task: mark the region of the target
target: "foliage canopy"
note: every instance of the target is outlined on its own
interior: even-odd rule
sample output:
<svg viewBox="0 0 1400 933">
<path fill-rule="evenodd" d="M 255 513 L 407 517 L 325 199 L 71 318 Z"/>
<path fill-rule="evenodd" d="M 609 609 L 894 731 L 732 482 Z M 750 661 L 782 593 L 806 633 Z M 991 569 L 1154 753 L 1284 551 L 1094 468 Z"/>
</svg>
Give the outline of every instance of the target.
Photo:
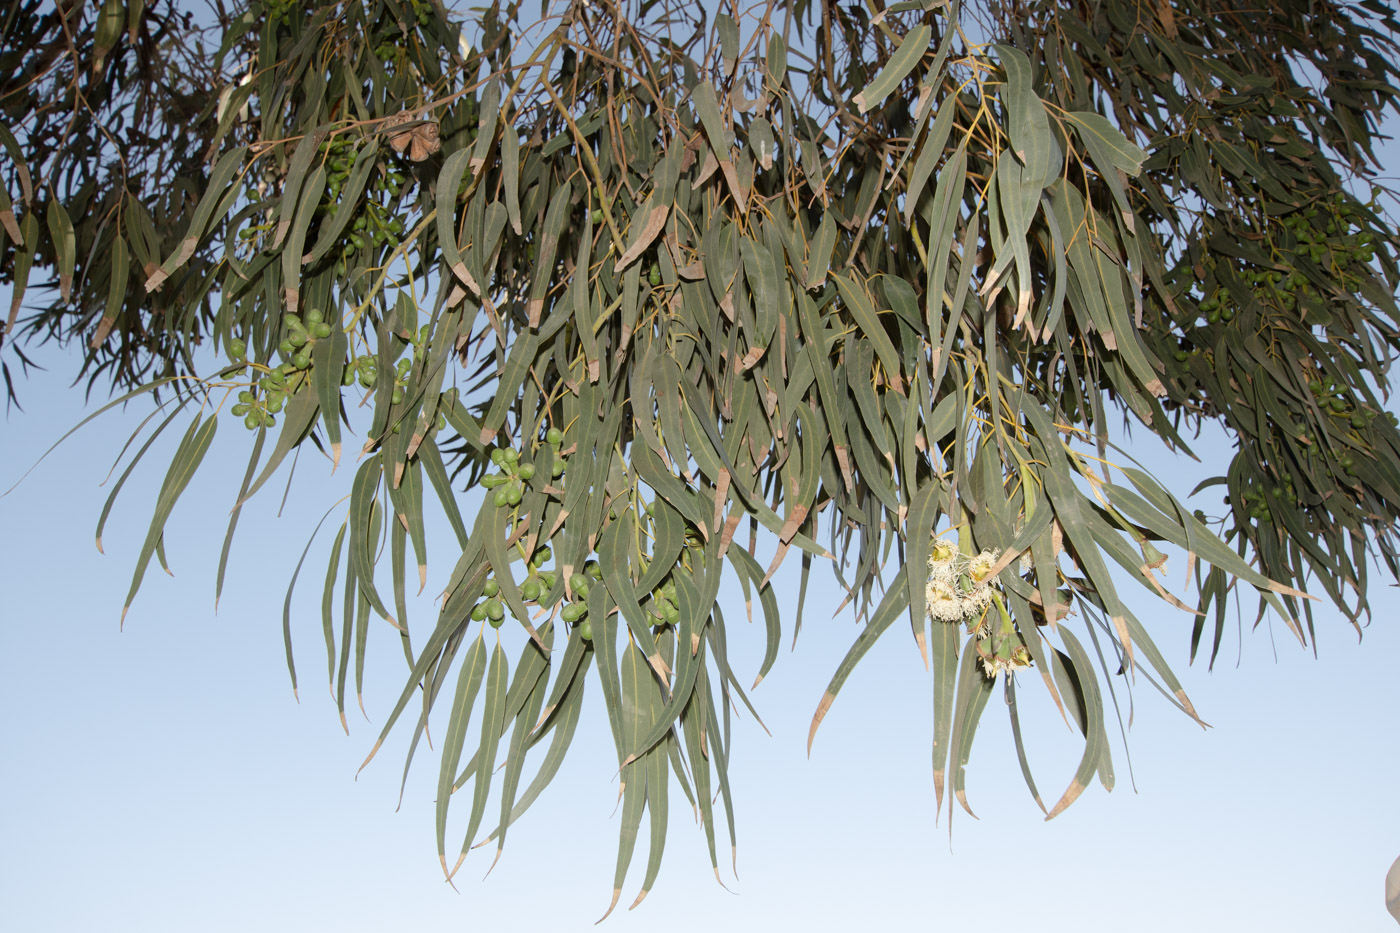
<svg viewBox="0 0 1400 933">
<path fill-rule="evenodd" d="M 1279 1 L 1246 13 L 1216 0 L 728 4 L 572 2 L 446 10 L 435 0 L 252 1 L 185 11 L 169 0 L 17 0 L 0 23 L 0 279 L 13 285 L 5 352 L 47 339 L 82 345 L 87 385 L 152 396 L 171 412 L 150 431 L 186 424 L 136 565 L 128 607 L 153 556 L 164 565 L 163 524 L 224 420 L 247 425 L 251 450 L 239 506 L 307 442 L 340 463 L 349 404 L 370 409 L 347 505 L 334 511 L 323 605 L 327 666 L 343 717 L 352 657 L 357 690 L 371 623 L 398 628 L 409 673 L 384 731 L 411 729 L 410 761 L 435 707 L 442 716 L 436 831 L 444 872 L 451 792 L 471 797 L 461 856 L 481 837 L 497 842 L 551 780 L 572 741 L 590 680 L 607 710 L 623 782 L 615 905 L 647 813 L 651 841 L 639 902 L 657 877 L 673 785 L 699 810 L 715 872 L 718 831 L 734 840 L 729 709 L 750 701 L 731 660 L 716 598 L 728 573 L 759 603 L 768 635 L 758 681 L 777 660 L 785 622 L 769 578 L 792 550 L 802 564 L 793 638 L 810 572 L 835 573 L 866 623 L 819 704 L 812 732 L 869 646 L 904 618 L 933 675 L 935 792 L 959 798 L 976 725 L 999 679 L 1015 712 L 1016 671 L 1036 678 L 1084 737 L 1083 759 L 1066 790 L 1046 807 L 1021 754 L 1028 787 L 1050 817 L 1112 771 L 1101 685 L 1135 669 L 1191 717 L 1196 712 L 1130 602 L 1161 599 L 1196 617 L 1189 651 L 1218 649 L 1232 591 L 1279 615 L 1304 644 L 1314 636 L 1309 587 L 1356 623 L 1367 614 L 1368 563 L 1399 573 L 1393 528 L 1400 515 L 1400 433 L 1381 408 L 1397 332 L 1397 234 L 1380 209 L 1375 147 L 1384 108 L 1397 107 L 1395 23 L 1386 4 Z M 1202 425 L 1219 424 L 1236 443 L 1218 516 L 1187 508 L 1110 439 L 1118 421 L 1179 457 Z M 425 511 L 444 513 L 460 545 L 435 621 L 409 630 L 405 602 L 410 576 L 426 581 Z M 1186 554 L 1196 593 L 1174 596 L 1159 578 L 1167 547 Z M 543 746 L 525 788 L 527 754 Z"/>
</svg>

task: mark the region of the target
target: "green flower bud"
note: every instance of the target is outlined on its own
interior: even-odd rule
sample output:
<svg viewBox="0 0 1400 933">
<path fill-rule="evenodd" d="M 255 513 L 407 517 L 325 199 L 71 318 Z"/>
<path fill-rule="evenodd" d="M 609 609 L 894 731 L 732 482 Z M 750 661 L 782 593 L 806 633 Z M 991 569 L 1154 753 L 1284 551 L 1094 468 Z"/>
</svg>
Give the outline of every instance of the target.
<svg viewBox="0 0 1400 933">
<path fill-rule="evenodd" d="M 472 610 L 470 614 L 471 620 L 479 622 L 484 620 L 486 616 L 486 608 L 484 603 L 478 603 Z"/>
<path fill-rule="evenodd" d="M 489 578 L 485 583 L 483 587 L 483 594 L 488 597 L 493 597 L 498 594 L 500 589 L 499 582 L 493 578 Z"/>
<path fill-rule="evenodd" d="M 529 463 L 524 463 L 519 466 L 518 471 L 519 476 L 524 480 L 528 480 L 532 479 L 535 473 L 535 467 Z"/>
<path fill-rule="evenodd" d="M 549 444 L 554 447 L 558 447 L 562 443 L 563 437 L 563 433 L 558 427 L 551 427 L 546 434 L 546 439 Z"/>
<path fill-rule="evenodd" d="M 500 507 L 505 507 L 509 501 L 508 491 L 503 488 L 496 490 L 493 499 L 495 506 Z"/>
<path fill-rule="evenodd" d="M 578 632 L 581 638 L 586 641 L 591 641 L 593 638 L 593 632 L 590 620 L 585 619 L 578 627 Z"/>
<path fill-rule="evenodd" d="M 521 586 L 521 591 L 523 598 L 530 601 L 537 600 L 542 590 L 537 579 L 529 579 Z"/>
</svg>

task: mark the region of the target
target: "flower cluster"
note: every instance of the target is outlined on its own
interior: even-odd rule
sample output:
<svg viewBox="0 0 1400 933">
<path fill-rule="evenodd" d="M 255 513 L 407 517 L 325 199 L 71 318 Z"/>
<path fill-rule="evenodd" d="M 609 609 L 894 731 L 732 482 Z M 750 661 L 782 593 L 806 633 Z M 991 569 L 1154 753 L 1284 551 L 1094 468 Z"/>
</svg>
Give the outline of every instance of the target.
<svg viewBox="0 0 1400 933">
<path fill-rule="evenodd" d="M 1001 551 L 985 550 L 975 555 L 964 555 L 955 545 L 938 540 L 934 545 L 929 562 L 929 576 L 926 591 L 928 611 L 933 619 L 946 622 L 967 621 L 981 627 L 992 598 L 990 576 Z"/>
<path fill-rule="evenodd" d="M 978 659 L 986 676 L 993 679 L 1000 671 L 1011 671 L 1031 666 L 1032 659 L 1028 649 L 998 594 L 994 591 L 992 573 L 1002 552 L 996 549 L 985 549 L 976 554 L 966 555 L 955 545 L 945 541 L 936 541 L 929 559 L 929 576 L 926 591 L 928 613 L 934 620 L 951 623 L 965 623 L 968 634 L 975 636 Z M 995 603 L 996 613 L 990 612 Z"/>
</svg>

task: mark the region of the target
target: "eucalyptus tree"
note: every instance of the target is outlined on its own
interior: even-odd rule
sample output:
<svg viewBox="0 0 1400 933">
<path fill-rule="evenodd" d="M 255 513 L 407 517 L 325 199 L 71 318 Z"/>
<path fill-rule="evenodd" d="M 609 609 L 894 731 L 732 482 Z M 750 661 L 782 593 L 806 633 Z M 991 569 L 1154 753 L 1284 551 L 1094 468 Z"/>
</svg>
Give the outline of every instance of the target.
<svg viewBox="0 0 1400 933">
<path fill-rule="evenodd" d="M 241 506 L 307 444 L 337 467 L 358 405 L 349 501 L 332 512 L 322 615 L 329 677 L 343 715 L 352 657 L 357 693 L 370 626 L 396 628 L 409 671 L 382 732 L 409 732 L 411 760 L 434 709 L 446 724 L 437 751 L 437 851 L 449 875 L 475 842 L 496 844 L 555 776 L 587 702 L 605 708 L 622 776 L 615 905 L 647 816 L 649 849 L 638 901 L 657 879 L 673 789 L 695 807 L 718 875 L 720 838 L 734 839 L 730 715 L 798 632 L 809 575 L 835 575 L 864 624 L 817 707 L 807 745 L 856 663 L 892 629 L 932 668 L 935 800 L 961 800 L 973 736 L 993 690 L 1004 689 L 1027 785 L 1050 818 L 1094 780 L 1114 783 L 1103 688 L 1133 670 L 1192 718 L 1196 712 L 1139 613 L 1162 600 L 1194 619 L 1188 654 L 1217 652 L 1230 602 L 1278 616 L 1305 645 L 1316 636 L 1315 598 L 1360 627 L 1373 563 L 1396 575 L 1400 434 L 1381 406 L 1397 335 L 1397 234 L 1382 209 L 1376 149 L 1384 109 L 1397 106 L 1395 21 L 1387 4 L 1281 0 L 1248 11 L 1214 0 L 935 0 L 763 3 L 582 0 L 448 10 L 434 0 L 257 1 L 186 8 L 158 0 L 9 4 L 0 59 L 0 274 L 14 289 L 4 350 L 9 390 L 26 347 L 50 339 L 82 349 L 87 385 L 163 406 L 146 433 L 182 428 L 132 580 L 128 608 L 152 558 L 165 563 L 163 525 L 218 430 L 247 431 L 248 463 L 223 544 L 226 562 Z M 1061 794 L 1043 803 L 1020 743 L 1017 684 L 1042 691 L 1083 736 L 1082 760 Z M 1211 424 L 1235 441 L 1213 514 L 1188 507 L 1133 457 L 1171 464 Z M 437 618 L 407 624 L 406 591 L 427 576 L 425 523 L 436 513 L 456 532 Z M 728 579 L 759 604 L 767 635 L 762 658 L 731 657 L 718 597 Z M 772 575 L 787 558 L 801 563 L 796 600 L 775 594 Z M 1190 567 L 1186 592 L 1172 593 L 1161 568 L 1170 551 Z M 446 819 L 457 790 L 466 828 Z"/>
</svg>

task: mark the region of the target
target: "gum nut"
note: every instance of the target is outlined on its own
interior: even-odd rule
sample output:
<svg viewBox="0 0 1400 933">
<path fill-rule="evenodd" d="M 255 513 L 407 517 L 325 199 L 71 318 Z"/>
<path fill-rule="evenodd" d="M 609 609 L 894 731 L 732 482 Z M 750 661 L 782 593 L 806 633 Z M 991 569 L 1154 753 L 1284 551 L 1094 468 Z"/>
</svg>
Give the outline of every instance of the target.
<svg viewBox="0 0 1400 933">
<path fill-rule="evenodd" d="M 569 581 L 570 589 L 576 591 L 587 583 L 586 577 L 581 573 L 576 572 L 570 575 Z"/>
<path fill-rule="evenodd" d="M 521 502 L 522 498 L 521 490 L 515 486 L 511 486 L 506 489 L 508 504 L 512 506 L 517 505 Z"/>
<path fill-rule="evenodd" d="M 255 411 L 248 413 L 244 419 L 245 426 L 249 429 L 256 429 L 261 423 L 261 414 Z"/>
<path fill-rule="evenodd" d="M 546 439 L 549 444 L 557 447 L 562 443 L 563 437 L 563 433 L 558 427 L 551 427 L 546 434 Z"/>
<path fill-rule="evenodd" d="M 503 488 L 498 488 L 495 493 L 493 499 L 494 504 L 498 507 L 505 507 L 508 503 L 508 494 L 507 490 Z"/>
<path fill-rule="evenodd" d="M 307 311 L 303 319 L 307 325 L 313 325 L 322 322 L 324 318 L 323 312 L 319 309 L 314 308 Z"/>
<path fill-rule="evenodd" d="M 504 607 L 502 603 L 499 599 L 490 599 L 486 604 L 488 618 L 496 620 L 504 618 Z"/>
<path fill-rule="evenodd" d="M 519 461 L 519 452 L 512 448 L 506 448 L 503 453 L 504 460 L 508 463 L 515 463 Z"/>
<path fill-rule="evenodd" d="M 504 614 L 498 617 L 493 616 L 489 620 L 489 624 L 492 628 L 497 629 L 501 628 L 504 623 Z"/>
<path fill-rule="evenodd" d="M 576 597 L 581 600 L 587 600 L 591 588 L 586 583 L 574 589 Z"/>
<path fill-rule="evenodd" d="M 332 328 L 329 324 L 323 323 L 318 323 L 312 326 L 312 332 L 316 338 L 321 339 L 329 338 L 333 332 Z"/>
<path fill-rule="evenodd" d="M 492 449 L 490 456 L 491 462 L 499 466 L 503 464 L 505 460 L 504 455 L 504 450 L 500 448 Z"/>
<path fill-rule="evenodd" d="M 550 548 L 546 546 L 538 549 L 535 553 L 532 562 L 536 567 L 542 566 L 546 562 L 552 557 L 552 552 Z"/>
<path fill-rule="evenodd" d="M 499 583 L 496 579 L 492 578 L 486 581 L 483 588 L 483 592 L 486 597 L 493 597 L 498 594 L 500 589 Z"/>
<path fill-rule="evenodd" d="M 305 369 L 309 367 L 311 363 L 311 359 L 309 355 L 304 353 L 298 353 L 293 356 L 292 361 L 295 366 L 299 369 Z"/>
<path fill-rule="evenodd" d="M 521 478 L 525 480 L 529 480 L 533 478 L 535 471 L 533 464 L 525 463 L 520 465 L 518 472 Z"/>
<path fill-rule="evenodd" d="M 576 621 L 581 614 L 581 607 L 572 604 L 565 606 L 561 613 L 561 617 L 565 622 L 572 623 Z"/>
<path fill-rule="evenodd" d="M 586 641 L 591 641 L 593 638 L 593 632 L 591 622 L 585 619 L 579 627 L 578 631 L 581 638 Z"/>
<path fill-rule="evenodd" d="M 278 345 L 279 352 L 285 357 L 290 357 L 295 351 L 295 347 L 289 339 L 285 339 Z"/>
<path fill-rule="evenodd" d="M 535 600 L 539 598 L 540 592 L 540 586 L 538 581 L 532 579 L 526 581 L 521 588 L 522 596 L 528 600 Z"/>
<path fill-rule="evenodd" d="M 551 469 L 551 473 L 554 478 L 561 477 L 565 469 L 565 464 L 563 460 L 555 460 Z"/>
<path fill-rule="evenodd" d="M 484 620 L 486 615 L 486 609 L 484 603 L 478 603 L 472 610 L 470 614 L 471 620 L 479 622 Z"/>
</svg>

